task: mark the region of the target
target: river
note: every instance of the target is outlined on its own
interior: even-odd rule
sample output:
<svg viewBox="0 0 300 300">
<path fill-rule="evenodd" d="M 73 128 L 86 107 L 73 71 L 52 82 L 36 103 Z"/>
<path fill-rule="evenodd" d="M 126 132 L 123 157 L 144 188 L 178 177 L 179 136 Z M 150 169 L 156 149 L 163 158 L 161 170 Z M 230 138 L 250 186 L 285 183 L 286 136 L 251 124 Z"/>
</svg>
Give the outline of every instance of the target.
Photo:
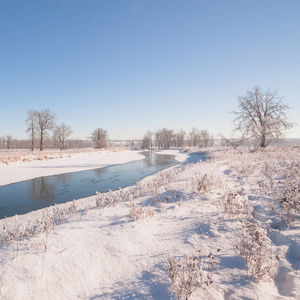
<svg viewBox="0 0 300 300">
<path fill-rule="evenodd" d="M 96 191 L 101 192 L 106 192 L 110 190 L 115 190 L 128 186 L 133 185 L 145 177 L 172 166 L 178 164 L 173 155 L 157 154 L 152 151 L 146 151 L 141 153 L 145 159 L 117 165 L 91 170 L 36 178 L 3 186 L 0 186 L 0 219 L 16 215 L 20 215 L 59 203 L 63 203 L 77 199 L 95 195 Z"/>
</svg>

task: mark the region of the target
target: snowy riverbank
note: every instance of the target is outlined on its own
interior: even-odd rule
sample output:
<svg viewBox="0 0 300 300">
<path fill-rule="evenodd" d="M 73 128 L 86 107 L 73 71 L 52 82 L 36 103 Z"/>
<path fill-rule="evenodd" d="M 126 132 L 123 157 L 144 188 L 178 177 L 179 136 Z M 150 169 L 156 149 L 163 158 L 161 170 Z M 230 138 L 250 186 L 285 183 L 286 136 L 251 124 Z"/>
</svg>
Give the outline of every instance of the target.
<svg viewBox="0 0 300 300">
<path fill-rule="evenodd" d="M 120 164 L 122 164 L 136 160 L 141 160 L 145 157 L 140 153 L 143 151 L 133 151 L 127 150 L 119 152 L 112 152 L 108 151 L 95 151 L 69 154 L 68 156 L 55 157 L 48 154 L 47 159 L 43 158 L 44 159 L 26 160 L 25 157 L 17 163 L 0 167 L 0 186 L 21 181 L 27 180 L 38 177 L 54 175 L 89 170 Z M 181 162 L 187 159 L 188 155 L 177 150 L 170 150 L 168 151 L 161 151 L 156 153 L 175 155 L 175 159 Z"/>
<path fill-rule="evenodd" d="M 294 172 L 293 178 L 299 181 L 299 165 L 294 169 L 300 161 L 299 150 L 289 148 L 283 149 L 271 148 L 263 153 L 250 153 L 245 149 L 241 150 L 216 149 L 210 152 L 211 160 L 195 164 L 179 166 L 142 180 L 137 186 L 88 198 L 81 202 L 77 202 L 47 210 L 38 223 L 31 222 L 8 230 L 2 220 L 0 235 L 2 243 L 0 247 L 0 299 L 169 299 L 176 294 L 185 297 L 190 294 L 190 299 L 297 299 L 300 293 L 299 263 L 300 257 L 300 234 L 298 210 L 288 207 L 278 201 L 291 183 L 286 172 Z"/>
<path fill-rule="evenodd" d="M 0 167 L 0 186 L 30 179 L 38 177 L 82 171 L 104 167 L 117 164 L 121 164 L 136 160 L 144 159 L 144 156 L 137 151 L 126 151 L 118 152 L 98 151 L 100 152 L 83 153 L 60 158 L 41 160 L 37 160 Z"/>
</svg>

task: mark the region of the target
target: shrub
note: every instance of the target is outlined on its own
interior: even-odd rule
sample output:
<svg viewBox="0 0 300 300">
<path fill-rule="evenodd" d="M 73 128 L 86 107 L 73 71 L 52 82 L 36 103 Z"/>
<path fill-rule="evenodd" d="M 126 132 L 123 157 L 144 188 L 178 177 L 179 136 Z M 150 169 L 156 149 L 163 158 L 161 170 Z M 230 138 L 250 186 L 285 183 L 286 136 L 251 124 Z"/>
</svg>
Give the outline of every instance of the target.
<svg viewBox="0 0 300 300">
<path fill-rule="evenodd" d="M 176 299 L 189 299 L 193 292 L 197 289 L 204 289 L 213 283 L 212 276 L 214 270 L 217 264 L 215 257 L 210 252 L 208 256 L 203 256 L 200 249 L 195 249 L 195 253 L 188 255 L 184 254 L 182 258 L 168 258 L 168 271 L 169 275 L 172 285 L 172 287 L 176 294 Z"/>
<path fill-rule="evenodd" d="M 237 238 L 235 242 L 234 247 L 236 254 L 243 256 L 245 256 L 246 260 L 247 274 L 249 270 L 252 279 L 256 279 L 260 280 L 264 278 L 270 279 L 274 279 L 275 266 L 274 265 L 275 260 L 274 259 L 271 247 L 271 242 L 268 236 L 268 233 L 265 227 L 259 222 L 253 219 L 249 221 L 243 221 L 242 225 L 241 234 Z"/>
</svg>

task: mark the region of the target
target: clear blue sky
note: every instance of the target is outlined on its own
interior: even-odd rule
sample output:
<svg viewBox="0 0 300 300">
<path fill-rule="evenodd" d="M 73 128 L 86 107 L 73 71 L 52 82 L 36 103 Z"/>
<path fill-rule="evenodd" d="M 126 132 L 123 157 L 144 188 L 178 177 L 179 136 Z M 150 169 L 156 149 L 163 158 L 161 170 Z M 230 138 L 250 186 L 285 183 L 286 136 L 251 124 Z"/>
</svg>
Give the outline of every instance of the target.
<svg viewBox="0 0 300 300">
<path fill-rule="evenodd" d="M 95 129 L 99 127 L 106 129 L 111 139 L 128 139 L 142 137 L 145 131 L 164 127 L 189 131 L 193 127 L 209 130 L 214 136 L 221 132 L 227 135 L 231 133 L 233 116 L 229 113 L 237 108 L 237 96 L 258 85 L 265 89 L 276 90 L 292 108 L 287 112 L 292 122 L 300 123 L 300 0 L 282 0 L 221 1 L 178 0 L 34 0 L 0 0 L 0 99 L 1 103 L 0 122 L 0 136 L 9 134 L 16 138 L 26 138 L 26 112 L 31 109 L 41 110 L 47 108 L 57 113 L 57 123 L 65 122 L 74 130 L 73 138 L 86 138 Z M 288 132 L 287 137 L 300 137 L 300 125 Z"/>
</svg>

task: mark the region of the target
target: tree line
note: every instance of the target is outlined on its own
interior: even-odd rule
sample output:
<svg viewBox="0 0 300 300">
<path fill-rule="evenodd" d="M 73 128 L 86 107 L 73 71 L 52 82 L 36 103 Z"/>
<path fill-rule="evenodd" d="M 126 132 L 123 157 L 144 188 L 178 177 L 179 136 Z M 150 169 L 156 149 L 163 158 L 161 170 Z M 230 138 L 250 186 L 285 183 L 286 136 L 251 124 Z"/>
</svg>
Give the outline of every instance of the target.
<svg viewBox="0 0 300 300">
<path fill-rule="evenodd" d="M 214 145 L 214 138 L 212 134 L 210 134 L 208 130 L 204 129 L 205 130 L 200 130 L 194 127 L 188 133 L 182 129 L 176 131 L 172 129 L 163 128 L 157 130 L 153 132 L 148 130 L 144 135 L 141 145 L 142 149 L 150 149 L 154 147 L 161 149 L 163 148 L 168 149 L 172 147 L 182 148 L 183 146 L 204 147 L 208 147 Z"/>
<path fill-rule="evenodd" d="M 74 147 L 78 148 L 84 146 L 90 147 L 92 142 L 95 148 L 105 148 L 107 145 L 108 136 L 107 131 L 100 128 L 95 129 L 92 133 L 90 137 L 88 137 L 91 141 L 85 141 L 77 139 L 69 139 L 73 132 L 70 126 L 64 123 L 59 124 L 55 123 L 57 118 L 56 114 L 48 109 L 45 109 L 40 111 L 36 110 L 28 110 L 25 122 L 27 126 L 26 128 L 26 132 L 29 136 L 30 140 L 16 140 L 10 135 L 0 137 L 0 146 L 2 149 L 23 148 L 30 148 L 33 152 L 38 145 L 40 151 L 44 150 L 45 146 L 50 147 L 59 147 L 60 151 L 67 148 L 66 142 L 68 138 L 68 146 L 73 148 Z"/>
<path fill-rule="evenodd" d="M 244 96 L 238 96 L 238 109 L 232 112 L 235 116 L 233 122 L 234 126 L 233 133 L 239 135 L 234 138 L 229 138 L 222 134 L 219 134 L 223 144 L 235 148 L 244 143 L 252 146 L 249 150 L 254 151 L 265 148 L 270 144 L 283 138 L 285 131 L 293 127 L 295 124 L 288 121 L 286 112 L 290 107 L 283 102 L 283 97 L 278 95 L 277 91 L 268 90 L 264 91 L 258 85 L 251 90 L 248 90 Z M 170 146 L 181 147 L 186 143 L 189 146 L 194 146 L 207 147 L 214 144 L 213 136 L 206 130 L 201 130 L 194 128 L 187 134 L 182 129 L 176 132 L 165 128 L 154 131 L 154 133 L 149 131 L 145 134 L 142 143 L 142 148 L 152 148 L 153 143 L 152 139 L 154 135 L 157 148 L 169 148 Z"/>
<path fill-rule="evenodd" d="M 290 107 L 282 101 L 283 97 L 278 96 L 277 91 L 264 91 L 258 86 L 251 90 L 247 91 L 245 95 L 238 97 L 238 110 L 231 112 L 237 117 L 233 120 L 234 126 L 233 132 L 240 134 L 234 138 L 229 138 L 220 133 L 220 137 L 224 144 L 235 148 L 245 142 L 253 144 L 253 151 L 265 148 L 274 141 L 283 137 L 286 130 L 292 128 L 295 124 L 288 121 L 286 111 Z M 56 125 L 56 114 L 48 109 L 41 110 L 43 111 L 31 110 L 27 112 L 26 124 L 27 126 L 26 131 L 30 137 L 30 149 L 34 150 L 38 141 L 41 152 L 44 148 L 45 142 L 49 142 L 49 136 L 52 132 L 52 141 L 58 144 L 61 150 L 66 149 L 66 140 L 70 137 L 73 132 L 70 127 L 64 123 Z M 163 128 L 155 131 L 147 131 L 144 135 L 140 147 L 146 149 L 155 147 L 164 148 L 190 146 L 208 147 L 214 145 L 214 138 L 206 129 L 200 130 L 194 127 L 187 133 L 182 129 L 175 131 L 172 129 Z M 89 138 L 94 144 L 95 148 L 104 148 L 107 146 L 108 136 L 107 131 L 97 127 L 91 134 Z M 25 140 L 15 141 L 10 134 L 4 137 L 0 137 L 0 147 L 10 149 L 15 147 L 17 141 L 20 148 L 29 142 Z M 72 140 L 77 147 L 84 141 L 79 140 Z M 131 148 L 135 147 L 133 140 Z"/>
</svg>

